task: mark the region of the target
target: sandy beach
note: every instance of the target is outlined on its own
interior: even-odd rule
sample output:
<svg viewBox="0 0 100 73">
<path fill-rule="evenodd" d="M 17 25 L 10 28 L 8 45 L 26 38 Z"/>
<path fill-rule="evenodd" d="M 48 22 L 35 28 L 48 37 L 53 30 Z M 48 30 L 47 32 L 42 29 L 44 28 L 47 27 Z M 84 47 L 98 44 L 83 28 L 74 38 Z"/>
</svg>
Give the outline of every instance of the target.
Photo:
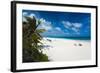
<svg viewBox="0 0 100 73">
<path fill-rule="evenodd" d="M 45 38 L 41 41 L 43 42 L 45 46 L 43 50 L 43 53 L 47 54 L 51 62 L 52 61 L 68 61 L 83 60 L 87 60 L 91 59 L 91 41 L 87 40 L 78 40 L 68 39 L 64 39 L 50 38 Z"/>
</svg>

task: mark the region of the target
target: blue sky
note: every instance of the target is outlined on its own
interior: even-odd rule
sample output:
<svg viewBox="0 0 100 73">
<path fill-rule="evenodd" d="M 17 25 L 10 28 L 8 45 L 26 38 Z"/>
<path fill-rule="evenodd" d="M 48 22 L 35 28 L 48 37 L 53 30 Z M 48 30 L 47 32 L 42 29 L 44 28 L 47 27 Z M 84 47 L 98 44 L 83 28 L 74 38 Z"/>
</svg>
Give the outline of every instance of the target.
<svg viewBox="0 0 100 73">
<path fill-rule="evenodd" d="M 91 14 L 89 13 L 84 13 L 68 12 L 61 12 L 45 11 L 41 11 L 27 10 L 23 10 L 23 16 L 26 16 L 33 17 L 33 15 L 36 19 L 41 21 L 41 25 L 37 28 L 39 29 L 43 29 L 42 28 L 46 30 L 47 31 L 42 34 L 44 36 L 48 36 L 63 37 L 90 37 L 91 31 Z M 25 21 L 25 18 L 23 17 L 23 21 Z"/>
</svg>

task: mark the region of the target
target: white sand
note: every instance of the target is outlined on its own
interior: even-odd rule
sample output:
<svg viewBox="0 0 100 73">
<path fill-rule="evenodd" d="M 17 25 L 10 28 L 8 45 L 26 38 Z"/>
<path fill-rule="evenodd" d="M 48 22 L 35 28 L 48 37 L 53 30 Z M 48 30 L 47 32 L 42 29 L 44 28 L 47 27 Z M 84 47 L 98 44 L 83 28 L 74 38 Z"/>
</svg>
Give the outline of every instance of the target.
<svg viewBox="0 0 100 73">
<path fill-rule="evenodd" d="M 59 39 L 51 38 L 44 38 L 44 40 L 42 41 L 47 47 L 48 45 L 48 49 L 46 46 L 43 51 L 43 52 L 48 55 L 49 59 L 52 61 L 69 61 L 82 60 L 86 60 L 91 59 L 91 43 L 90 42 L 92 41 L 78 40 L 64 39 Z M 82 44 L 80 47 L 79 44 Z M 50 40 L 48 41 L 47 39 L 48 39 Z"/>
</svg>

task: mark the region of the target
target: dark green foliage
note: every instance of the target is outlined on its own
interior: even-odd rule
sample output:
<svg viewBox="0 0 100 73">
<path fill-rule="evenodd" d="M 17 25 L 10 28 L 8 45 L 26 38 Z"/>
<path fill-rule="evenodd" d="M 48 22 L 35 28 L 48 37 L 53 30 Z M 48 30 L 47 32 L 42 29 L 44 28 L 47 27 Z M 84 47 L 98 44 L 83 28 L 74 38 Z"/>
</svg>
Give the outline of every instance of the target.
<svg viewBox="0 0 100 73">
<path fill-rule="evenodd" d="M 42 52 L 43 47 L 43 43 L 41 42 L 42 38 L 43 37 L 39 34 L 42 33 L 46 30 L 44 29 L 37 29 L 37 28 L 41 23 L 42 22 L 38 20 L 38 24 L 36 24 L 36 20 L 35 17 L 31 18 L 29 17 L 25 17 L 27 21 L 25 22 L 23 22 L 23 62 L 40 62 L 49 61 L 48 58 L 48 56 Z"/>
</svg>

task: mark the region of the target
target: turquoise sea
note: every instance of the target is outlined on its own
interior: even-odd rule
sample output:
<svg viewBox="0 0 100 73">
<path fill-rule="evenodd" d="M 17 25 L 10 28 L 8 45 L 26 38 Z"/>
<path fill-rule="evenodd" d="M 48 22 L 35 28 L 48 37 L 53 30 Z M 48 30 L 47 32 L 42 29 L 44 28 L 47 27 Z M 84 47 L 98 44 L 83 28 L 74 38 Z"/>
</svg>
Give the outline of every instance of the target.
<svg viewBox="0 0 100 73">
<path fill-rule="evenodd" d="M 91 40 L 91 37 L 56 37 L 50 36 L 45 38 L 54 38 L 63 39 L 67 39 L 80 40 Z"/>
</svg>

